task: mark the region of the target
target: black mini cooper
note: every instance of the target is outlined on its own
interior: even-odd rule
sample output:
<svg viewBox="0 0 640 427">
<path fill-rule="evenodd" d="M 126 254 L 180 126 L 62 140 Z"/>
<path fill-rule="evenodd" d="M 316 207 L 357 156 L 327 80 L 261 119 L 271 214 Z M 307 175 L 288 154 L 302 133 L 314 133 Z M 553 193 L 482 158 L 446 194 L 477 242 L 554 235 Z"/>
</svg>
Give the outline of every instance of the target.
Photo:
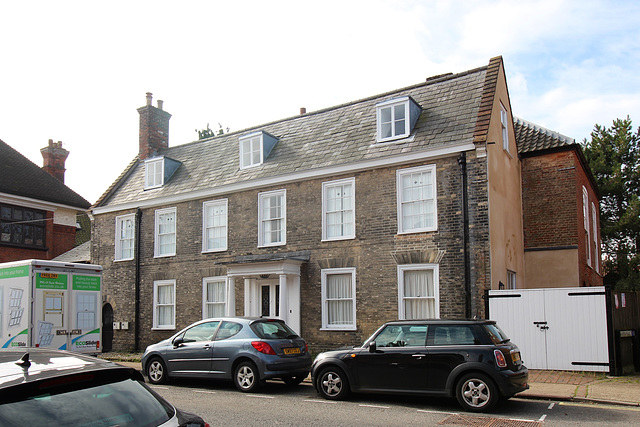
<svg viewBox="0 0 640 427">
<path fill-rule="evenodd" d="M 407 394 L 455 397 L 464 409 L 475 412 L 489 412 L 501 398 L 506 399 L 528 388 L 528 369 L 523 365 L 519 350 L 492 320 L 408 320 L 388 322 L 378 329 L 361 347 L 325 352 L 318 355 L 312 364 L 312 380 L 316 389 L 323 398 L 337 400 L 346 398 L 350 392 Z"/>
</svg>

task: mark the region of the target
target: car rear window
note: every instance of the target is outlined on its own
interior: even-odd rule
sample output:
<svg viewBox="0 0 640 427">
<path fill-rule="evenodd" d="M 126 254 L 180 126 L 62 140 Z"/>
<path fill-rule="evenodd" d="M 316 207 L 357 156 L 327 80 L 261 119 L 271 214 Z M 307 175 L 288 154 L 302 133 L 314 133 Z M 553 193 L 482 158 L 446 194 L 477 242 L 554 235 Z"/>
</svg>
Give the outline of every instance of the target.
<svg viewBox="0 0 640 427">
<path fill-rule="evenodd" d="M 298 337 L 299 336 L 282 321 L 259 321 L 251 324 L 251 328 L 258 337 L 264 339 L 284 339 L 289 338 L 289 339 Z"/>
<path fill-rule="evenodd" d="M 127 379 L 105 384 L 103 383 L 78 389 L 71 387 L 69 381 L 60 379 L 61 387 L 43 389 L 44 393 L 26 396 L 14 396 L 10 401 L 0 404 L 0 425 L 7 427 L 20 426 L 41 426 L 45 425 L 60 426 L 157 426 L 170 420 L 175 414 L 174 408 L 159 398 L 137 380 Z"/>
<path fill-rule="evenodd" d="M 491 339 L 494 344 L 499 344 L 504 343 L 509 341 L 509 339 L 505 333 L 495 324 L 486 324 L 484 325 Z"/>
</svg>

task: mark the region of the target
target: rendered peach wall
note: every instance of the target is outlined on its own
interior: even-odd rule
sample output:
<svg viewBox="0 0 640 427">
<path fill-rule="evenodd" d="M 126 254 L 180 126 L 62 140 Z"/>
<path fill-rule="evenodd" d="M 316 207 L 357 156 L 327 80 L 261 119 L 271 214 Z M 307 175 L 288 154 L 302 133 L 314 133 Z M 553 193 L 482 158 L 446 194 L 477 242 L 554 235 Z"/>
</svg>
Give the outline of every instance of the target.
<svg viewBox="0 0 640 427">
<path fill-rule="evenodd" d="M 526 287 L 525 274 L 521 174 L 521 167 L 517 152 L 516 140 L 512 120 L 510 101 L 503 66 L 501 66 L 498 78 L 487 142 L 488 167 L 489 217 L 491 269 L 491 289 L 499 289 L 499 282 L 507 284 L 507 270 L 515 271 L 516 275 L 517 288 Z M 505 107 L 509 116 L 509 154 L 504 150 L 503 146 L 500 116 L 500 103 Z"/>
</svg>

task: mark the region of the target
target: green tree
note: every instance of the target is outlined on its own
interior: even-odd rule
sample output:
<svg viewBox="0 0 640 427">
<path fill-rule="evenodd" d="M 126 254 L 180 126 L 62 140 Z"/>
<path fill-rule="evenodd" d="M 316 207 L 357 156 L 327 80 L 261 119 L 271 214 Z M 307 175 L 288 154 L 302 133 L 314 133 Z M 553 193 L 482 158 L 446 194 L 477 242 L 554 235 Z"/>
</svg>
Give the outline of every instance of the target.
<svg viewBox="0 0 640 427">
<path fill-rule="evenodd" d="M 213 130 L 209 128 L 209 124 L 207 122 L 207 128 L 202 130 L 197 130 L 199 129 L 194 130 L 198 133 L 198 139 L 201 140 L 213 137 L 217 135 L 221 135 L 225 133 L 225 130 L 223 129 L 221 124 L 219 124 L 219 128 L 217 133 Z M 226 133 L 228 133 L 230 128 L 226 127 Z"/>
<path fill-rule="evenodd" d="M 590 141 L 584 140 L 584 152 L 601 194 L 600 209 L 600 221 L 605 271 L 604 284 L 620 290 L 640 290 L 640 128 L 634 133 L 631 120 L 628 116 L 626 119 L 616 119 L 610 128 L 595 125 Z"/>
</svg>

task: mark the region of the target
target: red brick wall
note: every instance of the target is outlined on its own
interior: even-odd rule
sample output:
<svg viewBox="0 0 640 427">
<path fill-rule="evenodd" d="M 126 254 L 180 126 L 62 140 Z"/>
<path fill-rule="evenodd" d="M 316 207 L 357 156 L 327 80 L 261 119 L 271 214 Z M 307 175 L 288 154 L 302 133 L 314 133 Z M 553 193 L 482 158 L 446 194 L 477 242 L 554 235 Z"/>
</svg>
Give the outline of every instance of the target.
<svg viewBox="0 0 640 427">
<path fill-rule="evenodd" d="M 39 249 L 9 246 L 0 246 L 0 262 L 7 262 L 28 259 L 40 259 L 49 260 L 75 247 L 76 227 L 53 224 L 53 212 L 49 211 L 46 216 L 47 222 L 45 233 L 45 249 Z"/>
<path fill-rule="evenodd" d="M 523 158 L 522 165 L 523 209 L 524 225 L 525 249 L 577 245 L 578 241 L 576 226 L 581 209 L 576 203 L 575 189 L 576 185 L 576 159 L 574 153 L 565 151 L 541 156 Z"/>
</svg>

